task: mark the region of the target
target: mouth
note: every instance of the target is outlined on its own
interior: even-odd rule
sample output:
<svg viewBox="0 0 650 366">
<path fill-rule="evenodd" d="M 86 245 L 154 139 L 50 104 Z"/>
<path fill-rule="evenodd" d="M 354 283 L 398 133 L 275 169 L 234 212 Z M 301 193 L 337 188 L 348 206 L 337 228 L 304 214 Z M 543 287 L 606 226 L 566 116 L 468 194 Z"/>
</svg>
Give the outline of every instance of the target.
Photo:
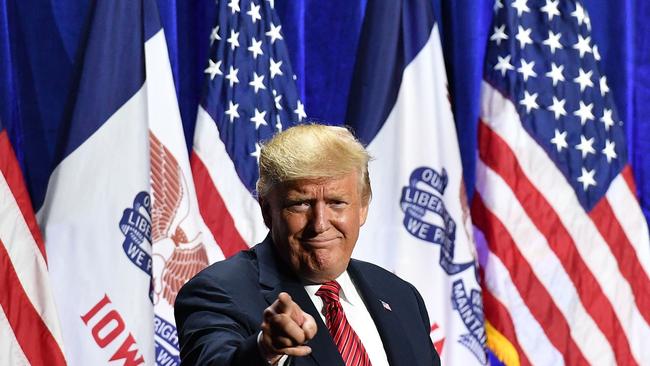
<svg viewBox="0 0 650 366">
<path fill-rule="evenodd" d="M 301 239 L 300 242 L 305 246 L 307 246 L 318 249 L 321 248 L 326 248 L 339 243 L 340 238 L 338 237 L 333 237 L 331 238 L 321 238 Z"/>
</svg>

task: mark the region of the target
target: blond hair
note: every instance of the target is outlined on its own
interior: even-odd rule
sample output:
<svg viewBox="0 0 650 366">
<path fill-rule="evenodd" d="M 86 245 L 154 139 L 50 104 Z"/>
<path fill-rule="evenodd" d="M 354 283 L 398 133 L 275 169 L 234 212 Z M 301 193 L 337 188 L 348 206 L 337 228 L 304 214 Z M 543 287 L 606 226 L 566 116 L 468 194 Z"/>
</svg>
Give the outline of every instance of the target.
<svg viewBox="0 0 650 366">
<path fill-rule="evenodd" d="M 368 203 L 371 196 L 371 190 L 368 172 L 368 163 L 371 158 L 365 148 L 353 135 L 349 130 L 343 127 L 321 125 L 317 124 L 305 124 L 295 126 L 277 134 L 262 146 L 259 162 L 259 179 L 257 183 L 257 189 L 259 197 L 264 198 L 276 184 L 305 179 L 336 178 L 356 171 L 359 175 L 359 184 L 363 202 Z"/>
</svg>

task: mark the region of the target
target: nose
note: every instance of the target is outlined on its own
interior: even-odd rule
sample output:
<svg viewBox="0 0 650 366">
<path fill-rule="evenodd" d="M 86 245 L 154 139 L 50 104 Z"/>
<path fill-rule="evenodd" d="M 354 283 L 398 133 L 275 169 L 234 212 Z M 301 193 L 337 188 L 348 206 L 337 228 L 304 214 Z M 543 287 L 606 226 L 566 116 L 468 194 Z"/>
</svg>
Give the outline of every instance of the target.
<svg viewBox="0 0 650 366">
<path fill-rule="evenodd" d="M 315 233 L 318 234 L 322 233 L 326 231 L 330 228 L 330 214 L 328 210 L 327 205 L 323 202 L 318 202 L 313 206 L 312 217 L 312 226 Z"/>
</svg>

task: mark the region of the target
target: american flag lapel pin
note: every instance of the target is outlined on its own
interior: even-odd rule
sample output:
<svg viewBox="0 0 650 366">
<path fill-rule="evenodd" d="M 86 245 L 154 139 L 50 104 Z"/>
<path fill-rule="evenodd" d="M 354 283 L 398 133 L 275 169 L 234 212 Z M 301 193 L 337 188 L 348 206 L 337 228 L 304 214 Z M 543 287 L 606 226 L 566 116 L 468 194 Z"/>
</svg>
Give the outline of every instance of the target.
<svg viewBox="0 0 650 366">
<path fill-rule="evenodd" d="M 392 311 L 390 304 L 389 304 L 386 302 L 382 300 L 380 300 L 381 303 L 384 309 L 388 311 Z"/>
</svg>

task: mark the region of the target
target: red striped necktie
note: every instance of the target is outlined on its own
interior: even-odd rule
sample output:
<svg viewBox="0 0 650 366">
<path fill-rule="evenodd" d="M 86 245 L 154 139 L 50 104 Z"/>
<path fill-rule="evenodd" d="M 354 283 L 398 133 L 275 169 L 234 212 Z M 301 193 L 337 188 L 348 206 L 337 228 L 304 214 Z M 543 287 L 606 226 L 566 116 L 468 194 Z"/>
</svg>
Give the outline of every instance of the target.
<svg viewBox="0 0 650 366">
<path fill-rule="evenodd" d="M 332 337 L 344 361 L 346 366 L 371 366 L 371 362 L 365 349 L 358 336 L 353 330 L 346 317 L 339 299 L 340 285 L 335 281 L 331 281 L 323 284 L 316 293 L 317 296 L 321 297 L 324 303 L 324 309 L 327 326 Z"/>
</svg>

